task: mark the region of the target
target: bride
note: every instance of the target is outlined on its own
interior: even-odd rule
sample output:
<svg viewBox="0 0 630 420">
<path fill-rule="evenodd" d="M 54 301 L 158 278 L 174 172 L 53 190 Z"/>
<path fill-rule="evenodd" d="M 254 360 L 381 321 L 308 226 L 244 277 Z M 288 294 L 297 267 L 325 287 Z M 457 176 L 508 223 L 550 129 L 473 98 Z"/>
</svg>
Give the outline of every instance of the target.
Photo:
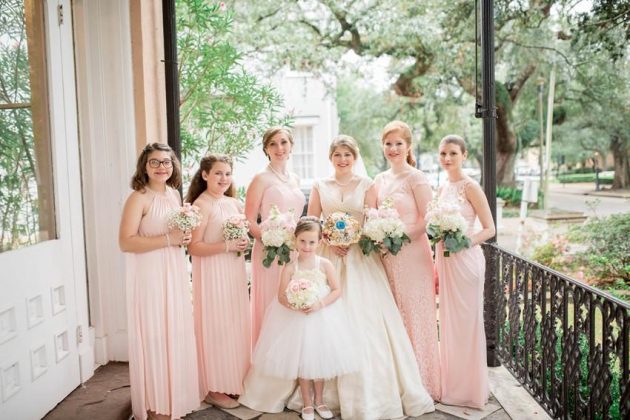
<svg viewBox="0 0 630 420">
<path fill-rule="evenodd" d="M 412 347 L 388 284 L 387 278 L 382 264 L 376 255 L 364 256 L 356 243 L 348 248 L 321 246 L 321 254 L 333 262 L 341 283 L 343 300 L 359 337 L 357 347 L 360 351 L 360 372 L 338 377 L 336 382 L 327 382 L 324 391 L 324 401 L 329 407 L 340 408 L 342 418 L 356 420 L 391 419 L 406 416 L 418 416 L 435 410 L 433 401 L 423 385 Z M 352 170 L 359 153 L 357 143 L 352 137 L 341 135 L 334 139 L 330 147 L 329 156 L 335 171 L 333 178 L 316 182 L 310 196 L 308 214 L 323 218 L 336 211 L 347 212 L 359 221 L 363 220 L 363 206 L 376 207 L 376 192 L 370 179 L 355 175 Z M 267 412 L 280 412 L 287 406 L 292 409 L 300 410 L 299 392 L 294 394 L 296 383 L 263 375 L 253 365 L 245 380 L 243 393 L 238 401 L 255 410 Z"/>
<path fill-rule="evenodd" d="M 375 253 L 365 257 L 356 243 L 349 248 L 334 247 L 323 245 L 321 254 L 333 262 L 339 275 L 343 293 L 343 299 L 356 328 L 362 335 L 359 347 L 363 352 L 360 356 L 362 369 L 357 373 L 339 377 L 337 381 L 337 388 L 342 418 L 355 419 L 378 419 L 420 415 L 434 410 L 433 401 L 423 386 L 412 347 L 390 290 L 383 266 Z M 333 177 L 315 183 L 309 201 L 308 214 L 324 218 L 336 211 L 347 212 L 356 219 L 362 222 L 364 205 L 376 207 L 377 193 L 370 179 L 355 175 L 352 170 L 359 153 L 356 141 L 350 136 L 340 135 L 331 142 L 329 156 L 335 171 Z"/>
</svg>

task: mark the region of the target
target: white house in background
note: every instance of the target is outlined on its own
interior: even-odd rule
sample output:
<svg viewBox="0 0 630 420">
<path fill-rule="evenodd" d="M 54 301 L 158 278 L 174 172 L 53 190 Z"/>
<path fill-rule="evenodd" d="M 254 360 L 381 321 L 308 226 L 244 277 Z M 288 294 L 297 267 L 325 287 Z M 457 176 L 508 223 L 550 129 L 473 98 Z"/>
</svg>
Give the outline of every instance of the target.
<svg viewBox="0 0 630 420">
<path fill-rule="evenodd" d="M 333 138 L 339 134 L 339 121 L 335 97 L 327 88 L 322 80 L 309 73 L 284 70 L 279 73 L 273 84 L 283 96 L 285 112 L 291 114 L 293 119 L 294 148 L 289 164 L 290 169 L 300 177 L 302 190 L 309 191 L 315 179 L 329 176 L 332 171 L 328 157 L 329 145 Z M 247 186 L 256 173 L 263 169 L 268 162 L 260 144 L 246 156 L 244 161 L 236 164 L 234 170 L 236 186 Z M 358 162 L 357 172 L 364 173 L 362 162 Z"/>
</svg>

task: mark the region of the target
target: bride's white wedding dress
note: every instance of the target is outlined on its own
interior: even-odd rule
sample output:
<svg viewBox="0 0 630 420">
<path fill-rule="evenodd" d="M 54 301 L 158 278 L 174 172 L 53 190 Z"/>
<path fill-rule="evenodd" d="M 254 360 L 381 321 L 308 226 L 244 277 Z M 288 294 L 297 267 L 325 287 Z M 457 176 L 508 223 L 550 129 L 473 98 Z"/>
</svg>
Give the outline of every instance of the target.
<svg viewBox="0 0 630 420">
<path fill-rule="evenodd" d="M 343 419 L 389 419 L 407 416 L 418 416 L 435 410 L 433 400 L 423 386 L 413 349 L 392 295 L 384 269 L 377 255 L 364 256 L 357 245 L 352 245 L 344 258 L 339 257 L 324 244 L 320 254 L 332 261 L 339 276 L 343 295 L 343 300 L 360 341 L 357 347 L 360 351 L 360 372 L 337 377 L 336 382 L 327 382 L 323 401 L 334 409 L 338 405 Z M 266 377 L 256 372 L 254 365 L 245 381 L 245 392 L 238 401 L 255 410 L 270 412 L 281 412 L 285 405 L 292 409 L 300 409 L 299 392 L 295 392 L 295 382 Z M 373 181 L 363 177 L 351 193 L 342 198 L 338 187 L 334 183 L 322 181 L 315 184 L 319 192 L 324 217 L 336 211 L 346 212 L 362 222 L 365 193 Z"/>
</svg>

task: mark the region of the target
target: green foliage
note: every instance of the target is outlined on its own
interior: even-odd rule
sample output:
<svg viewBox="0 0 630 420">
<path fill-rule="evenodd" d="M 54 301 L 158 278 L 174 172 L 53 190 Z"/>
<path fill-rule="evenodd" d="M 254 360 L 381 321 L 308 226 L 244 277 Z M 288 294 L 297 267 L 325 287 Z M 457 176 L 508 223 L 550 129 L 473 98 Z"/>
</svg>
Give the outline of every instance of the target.
<svg viewBox="0 0 630 420">
<path fill-rule="evenodd" d="M 532 254 L 531 259 L 543 265 L 559 271 L 568 271 L 568 265 L 574 262 L 573 257 L 568 255 L 569 247 L 569 243 L 566 237 L 558 235 L 547 242 L 540 245 L 535 248 Z"/>
<path fill-rule="evenodd" d="M 498 187 L 496 191 L 497 197 L 503 199 L 505 202 L 506 206 L 519 206 L 521 201 L 522 195 L 522 189 L 511 187 Z"/>
<path fill-rule="evenodd" d="M 270 246 L 265 246 L 265 256 L 263 262 L 264 267 L 269 268 L 277 256 L 278 265 L 282 265 L 287 263 L 290 261 L 290 257 L 291 249 L 285 244 L 278 247 Z"/>
<path fill-rule="evenodd" d="M 600 284 L 613 283 L 617 281 L 622 281 L 626 284 L 630 284 L 630 240 L 630 212 L 606 217 L 591 219 L 585 225 L 571 229 L 570 238 L 575 241 L 580 241 L 586 245 L 587 249 L 578 255 L 589 268 L 596 280 L 595 282 Z"/>
<path fill-rule="evenodd" d="M 218 4 L 211 4 L 204 0 L 177 0 L 176 5 L 178 35 L 179 69 L 181 92 L 180 110 L 182 130 L 182 139 L 184 156 L 194 161 L 207 152 L 222 152 L 240 159 L 255 145 L 262 131 L 269 126 L 281 122 L 278 117 L 282 101 L 276 90 L 269 85 L 260 83 L 257 78 L 244 69 L 241 54 L 230 41 L 234 15 Z"/>
<path fill-rule="evenodd" d="M 399 253 L 405 243 L 410 243 L 411 241 L 407 234 L 403 233 L 402 237 L 385 237 L 382 244 L 376 242 L 364 235 L 362 235 L 358 243 L 364 255 L 368 255 L 373 252 L 381 253 L 388 252 L 394 256 Z"/>
<path fill-rule="evenodd" d="M 561 183 L 576 183 L 591 182 L 595 183 L 596 179 L 595 173 L 576 173 L 574 174 L 560 174 L 557 179 Z M 606 171 L 604 172 L 600 172 L 598 176 L 599 178 L 599 183 L 609 185 L 613 183 L 614 173 L 611 171 Z"/>
<path fill-rule="evenodd" d="M 471 246 L 471 240 L 461 230 L 453 231 L 443 231 L 438 225 L 430 224 L 425 228 L 432 245 L 436 245 L 438 242 L 443 241 L 444 247 L 443 255 L 447 258 L 451 253 L 455 253 Z"/>
<path fill-rule="evenodd" d="M 39 212 L 38 189 L 36 174 L 39 169 L 35 149 L 32 114 L 30 107 L 25 108 L 15 104 L 28 104 L 32 102 L 24 10 L 23 1 L 3 1 L 0 12 L 0 104 L 7 105 L 7 109 L 0 109 L 0 223 L 2 230 L 0 236 L 0 252 L 36 243 L 39 239 Z M 38 176 L 48 176 L 41 172 Z"/>
<path fill-rule="evenodd" d="M 520 149 L 525 149 L 529 147 L 532 143 L 537 142 L 539 138 L 540 126 L 538 121 L 533 119 L 528 119 L 523 125 L 519 127 L 516 133 L 520 145 Z"/>
<path fill-rule="evenodd" d="M 614 61 L 620 59 L 627 53 L 627 46 L 630 39 L 630 1 L 626 0 L 594 0 L 591 13 L 581 13 L 578 20 L 580 36 L 573 41 L 577 45 L 585 43 L 607 52 Z"/>
</svg>

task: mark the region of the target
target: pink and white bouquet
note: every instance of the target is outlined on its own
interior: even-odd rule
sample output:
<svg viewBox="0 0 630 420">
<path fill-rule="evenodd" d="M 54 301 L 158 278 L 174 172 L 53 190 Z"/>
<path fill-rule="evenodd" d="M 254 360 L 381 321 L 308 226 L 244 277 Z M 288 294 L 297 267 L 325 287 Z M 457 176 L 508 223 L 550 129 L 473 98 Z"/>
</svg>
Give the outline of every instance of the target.
<svg viewBox="0 0 630 420">
<path fill-rule="evenodd" d="M 397 211 L 393 206 L 393 199 L 387 198 L 378 209 L 370 208 L 365 208 L 366 221 L 363 227 L 363 232 L 359 244 L 364 255 L 368 255 L 372 252 L 377 251 L 384 253 L 388 252 L 395 256 L 400 251 L 405 242 L 410 242 L 410 238 L 404 231 L 405 227 Z"/>
<path fill-rule="evenodd" d="M 230 217 L 223 222 L 222 228 L 224 240 L 227 241 L 238 240 L 244 238 L 248 239 L 249 222 L 244 215 L 235 215 Z M 241 256 L 241 251 L 237 252 L 237 256 Z"/>
<path fill-rule="evenodd" d="M 325 219 L 322 229 L 322 236 L 326 243 L 332 246 L 348 247 L 353 244 L 359 242 L 361 234 L 361 227 L 358 221 L 351 216 L 350 214 L 341 212 L 334 212 Z"/>
<path fill-rule="evenodd" d="M 184 203 L 182 207 L 169 211 L 167 218 L 167 224 L 169 229 L 178 229 L 184 232 L 190 232 L 195 228 L 200 225 L 202 218 L 198 207 L 194 206 L 189 203 Z"/>
<path fill-rule="evenodd" d="M 471 246 L 471 241 L 465 234 L 468 225 L 466 220 L 461 213 L 461 208 L 456 202 L 434 198 L 428 205 L 425 217 L 427 224 L 426 230 L 432 245 L 443 240 L 444 248 L 443 256 L 447 257 L 451 254 Z"/>
<path fill-rule="evenodd" d="M 289 283 L 285 292 L 288 302 L 294 309 L 303 309 L 308 308 L 317 302 L 319 298 L 319 288 L 318 283 L 306 278 L 293 278 Z"/>
<path fill-rule="evenodd" d="M 287 212 L 281 213 L 275 204 L 273 205 L 267 219 L 261 223 L 261 239 L 264 246 L 265 255 L 263 261 L 264 267 L 270 267 L 276 257 L 278 258 L 278 264 L 281 265 L 290 261 L 290 253 L 294 246 L 294 232 L 296 225 L 294 217 L 293 210 L 289 209 Z"/>
</svg>

